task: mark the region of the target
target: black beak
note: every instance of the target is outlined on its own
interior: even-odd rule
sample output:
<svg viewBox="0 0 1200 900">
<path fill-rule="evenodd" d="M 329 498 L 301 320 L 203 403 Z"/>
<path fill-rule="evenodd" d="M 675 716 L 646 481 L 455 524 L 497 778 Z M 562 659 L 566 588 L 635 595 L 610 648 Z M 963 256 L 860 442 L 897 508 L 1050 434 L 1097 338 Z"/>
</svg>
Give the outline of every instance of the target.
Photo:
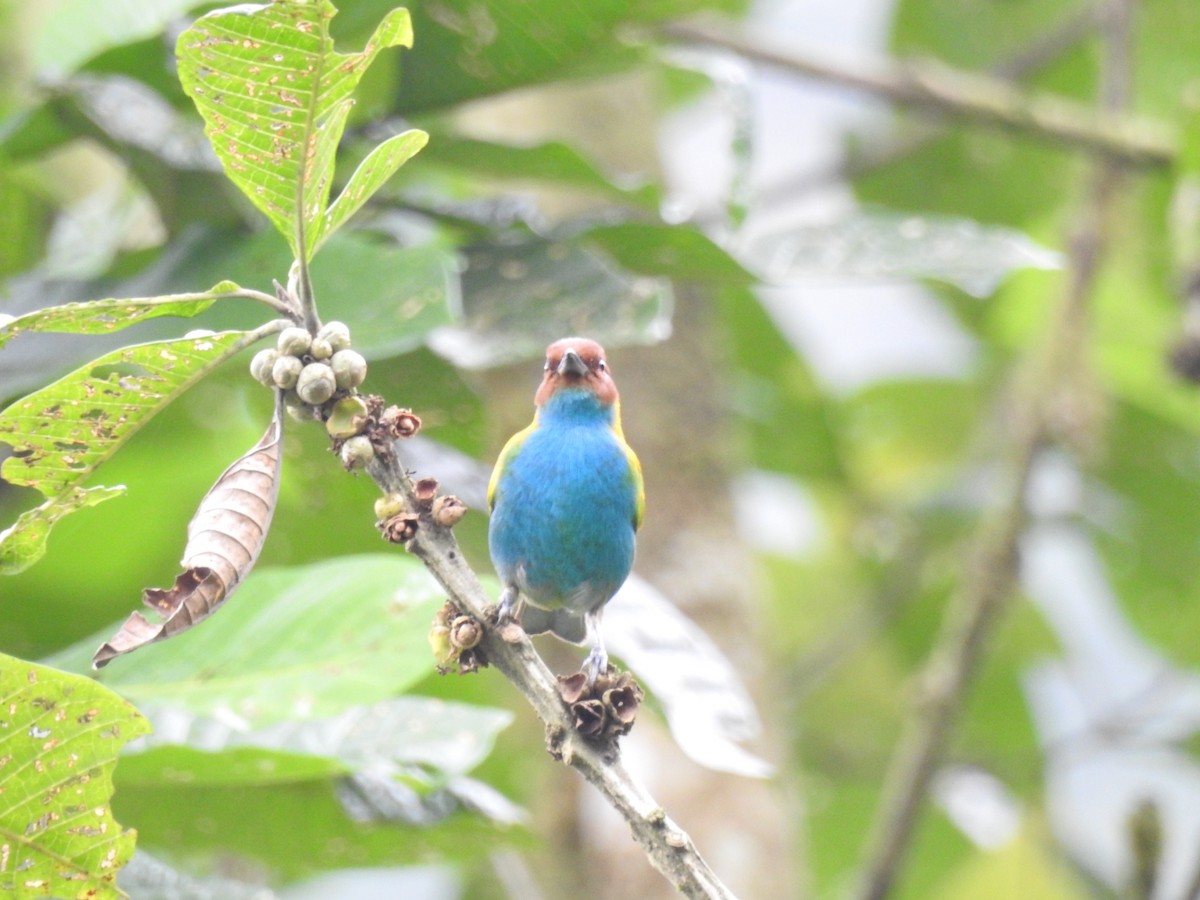
<svg viewBox="0 0 1200 900">
<path fill-rule="evenodd" d="M 567 349 L 564 353 L 556 371 L 560 376 L 568 376 L 581 378 L 588 373 L 588 368 L 586 363 L 582 359 L 577 352 L 571 349 Z"/>
</svg>

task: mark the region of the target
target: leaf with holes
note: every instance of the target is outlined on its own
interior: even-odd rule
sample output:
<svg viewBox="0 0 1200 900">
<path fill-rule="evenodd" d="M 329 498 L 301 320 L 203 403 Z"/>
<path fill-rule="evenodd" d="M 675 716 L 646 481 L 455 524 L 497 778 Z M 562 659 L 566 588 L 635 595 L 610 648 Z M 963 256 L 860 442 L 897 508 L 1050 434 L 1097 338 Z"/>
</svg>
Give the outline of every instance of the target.
<svg viewBox="0 0 1200 900">
<path fill-rule="evenodd" d="M 361 53 L 335 53 L 328 25 L 337 10 L 327 1 L 280 0 L 263 6 L 246 5 L 215 11 L 201 18 L 181 34 L 176 45 L 181 83 L 205 119 L 205 129 L 227 175 L 289 240 L 295 257 L 308 259 L 326 229 L 345 220 L 340 212 L 335 221 L 326 219 L 326 207 L 332 183 L 335 153 L 353 100 L 350 95 L 381 49 L 412 44 L 411 22 L 407 10 L 395 8 L 384 17 Z M 388 164 L 358 179 L 343 209 L 357 208 L 380 174 L 390 175 L 407 157 L 396 149 L 419 140 L 413 134 L 400 143 L 385 142 Z"/>
<path fill-rule="evenodd" d="M 105 334 L 125 328 L 148 319 L 167 316 L 192 317 L 205 311 L 218 299 L 242 290 L 239 286 L 229 281 L 223 281 L 208 291 L 143 298 L 121 298 L 72 303 L 40 309 L 18 317 L 0 325 L 0 348 L 21 332 L 52 332 L 86 334 Z"/>
<path fill-rule="evenodd" d="M 143 603 L 165 617 L 156 625 L 137 612 L 132 613 L 115 635 L 95 652 L 92 665 L 99 669 L 113 659 L 145 645 L 184 632 L 216 611 L 231 595 L 254 566 L 267 535 L 276 504 L 281 466 L 282 401 L 278 399 L 271 423 L 262 438 L 222 474 L 203 499 L 188 527 L 188 540 L 182 564 L 186 567 L 170 589 L 149 588 L 143 592 Z"/>
<path fill-rule="evenodd" d="M 119 349 L 99 358 L 46 387 L 13 403 L 0 413 L 0 441 L 12 445 L 13 453 L 0 468 L 0 477 L 12 484 L 35 488 L 51 501 L 37 515 L 26 516 L 0 534 L 0 559 L 22 560 L 28 566 L 52 523 L 66 514 L 108 497 L 98 494 L 85 499 L 76 489 L 147 422 L 186 389 L 231 356 L 265 336 L 273 326 L 250 332 L 226 332 L 200 337 L 147 343 Z"/>
<path fill-rule="evenodd" d="M 0 532 L 0 574 L 12 575 L 23 571 L 36 562 L 44 555 L 50 531 L 55 523 L 64 516 L 79 509 L 91 507 L 124 493 L 124 486 L 108 487 L 99 486 L 90 488 L 73 487 L 38 506 L 21 514 L 13 525 Z"/>
<path fill-rule="evenodd" d="M 88 679 L 0 655 L 0 893 L 9 896 L 39 896 L 113 898 L 124 896 L 115 885 L 116 874 L 133 853 L 136 835 L 114 821 L 108 805 L 112 790 L 112 773 L 120 747 L 133 738 L 149 732 L 148 722 L 127 702 Z"/>
</svg>

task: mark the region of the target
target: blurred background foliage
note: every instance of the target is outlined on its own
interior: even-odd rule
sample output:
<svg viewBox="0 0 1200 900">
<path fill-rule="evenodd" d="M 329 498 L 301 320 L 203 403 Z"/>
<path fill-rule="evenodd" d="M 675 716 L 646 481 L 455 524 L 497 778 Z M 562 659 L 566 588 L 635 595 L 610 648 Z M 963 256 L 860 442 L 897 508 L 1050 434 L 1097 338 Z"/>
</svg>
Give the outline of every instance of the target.
<svg viewBox="0 0 1200 900">
<path fill-rule="evenodd" d="M 696 12 L 727 16 L 800 53 L 928 57 L 1095 104 L 1103 18 L 1080 0 L 899 0 L 728 2 L 445 0 L 413 3 L 415 48 L 383 55 L 364 79 L 342 149 L 346 172 L 382 136 L 413 124 L 432 141 L 313 263 L 321 316 L 346 321 L 372 365 L 366 388 L 417 410 L 426 424 L 412 464 L 481 508 L 479 479 L 503 437 L 526 421 L 544 343 L 567 332 L 590 332 L 608 344 L 625 401 L 626 428 L 646 467 L 651 510 L 638 571 L 703 626 L 742 672 L 766 723 L 747 747 L 776 766 L 767 782 L 700 770 L 645 713 L 626 750 L 659 791 L 692 799 L 667 808 L 742 896 L 846 896 L 860 864 L 890 757 L 912 711 L 918 676 L 956 591 L 1010 437 L 1008 406 L 1021 364 L 1054 326 L 1091 161 L 1058 144 L 927 116 L 663 39 L 660 24 Z M 115 816 L 139 831 L 139 898 L 174 878 L 206 879 L 208 895 L 502 897 L 643 896 L 665 889 L 588 795 L 544 758 L 540 728 L 498 676 L 437 678 L 420 642 L 438 593 L 414 581 L 403 621 L 378 610 L 380 587 L 420 574 L 379 556 L 371 482 L 342 474 L 318 429 L 289 426 L 279 507 L 260 565 L 282 582 L 251 631 L 251 586 L 203 629 L 114 665 L 110 686 L 158 712 L 156 738 L 116 769 Z M 1148 801 L 1163 825 L 1156 897 L 1178 897 L 1200 866 L 1200 776 L 1192 737 L 1199 719 L 1200 403 L 1164 362 L 1181 329 L 1178 278 L 1170 211 L 1180 172 L 1150 168 L 1127 173 L 1111 203 L 1066 430 L 1034 460 L 1016 596 L 993 630 L 892 895 L 907 898 L 1124 896 L 1136 869 L 1129 828 L 1133 811 Z M 131 4 L 63 0 L 0 7 L 0 312 L 15 314 L 71 300 L 202 290 L 225 277 L 265 291 L 288 272 L 287 247 L 223 178 L 173 73 L 172 42 L 185 21 L 214 5 L 178 0 Z M 97 483 L 128 485 L 128 495 L 63 520 L 39 565 L 0 582 L 0 651 L 80 669 L 83 650 L 135 606 L 142 587 L 170 583 L 194 505 L 221 471 L 262 433 L 272 399 L 246 376 L 246 354 L 188 392 L 104 466 Z M 1130 109 L 1186 131 L 1184 87 L 1200 74 L 1200 7 L 1191 0 L 1147 0 L 1133 10 Z M 121 342 L 87 336 L 23 335 L 0 351 L 0 400 L 5 404 Z M 341 45 L 359 48 L 392 2 L 345 0 L 332 30 Z M 273 707 L 270 683 L 296 664 L 325 691 L 318 710 Z M 487 572 L 484 514 L 473 512 L 457 529 L 467 553 Z M 262 720 L 228 719 L 227 691 L 264 691 Z M 0 484 L 0 525 L 35 503 L 34 493 Z M 240 308 L 214 308 L 194 325 L 244 328 L 257 320 Z M 161 319 L 135 327 L 138 341 L 173 335 L 195 326 Z M 384 754 L 351 722 L 364 713 L 394 746 Z M 431 720 L 404 699 L 453 703 Z M 442 746 L 422 731 L 438 720 L 453 732 Z M 327 629 L 310 612 L 337 610 Z"/>
</svg>

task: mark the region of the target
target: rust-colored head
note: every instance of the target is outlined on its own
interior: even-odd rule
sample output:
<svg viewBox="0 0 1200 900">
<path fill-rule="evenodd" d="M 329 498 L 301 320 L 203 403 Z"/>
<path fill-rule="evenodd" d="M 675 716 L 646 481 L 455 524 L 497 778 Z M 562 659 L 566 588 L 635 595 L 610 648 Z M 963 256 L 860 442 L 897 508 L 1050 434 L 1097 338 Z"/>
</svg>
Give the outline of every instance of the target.
<svg viewBox="0 0 1200 900">
<path fill-rule="evenodd" d="M 535 403 L 540 409 L 559 390 L 565 388 L 582 388 L 595 394 L 602 406 L 611 406 L 617 401 L 618 392 L 609 372 L 603 348 L 596 342 L 586 338 L 570 337 L 553 342 L 547 349 L 543 380 L 535 396 Z"/>
</svg>

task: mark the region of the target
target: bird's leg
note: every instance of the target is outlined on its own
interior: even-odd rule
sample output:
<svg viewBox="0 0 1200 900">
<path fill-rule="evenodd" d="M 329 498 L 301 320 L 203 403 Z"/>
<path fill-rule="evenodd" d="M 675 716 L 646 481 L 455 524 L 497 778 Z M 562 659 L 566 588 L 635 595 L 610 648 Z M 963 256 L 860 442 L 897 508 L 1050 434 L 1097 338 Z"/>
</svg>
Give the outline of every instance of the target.
<svg viewBox="0 0 1200 900">
<path fill-rule="evenodd" d="M 600 629 L 602 607 L 585 613 L 584 618 L 590 643 L 590 650 L 583 663 L 582 670 L 586 676 L 588 687 L 594 685 L 599 675 L 608 669 L 608 657 L 603 641 Z"/>
<path fill-rule="evenodd" d="M 515 619 L 519 609 L 519 589 L 514 583 L 505 586 L 499 598 L 497 618 L 498 622 L 502 624 Z"/>
</svg>

